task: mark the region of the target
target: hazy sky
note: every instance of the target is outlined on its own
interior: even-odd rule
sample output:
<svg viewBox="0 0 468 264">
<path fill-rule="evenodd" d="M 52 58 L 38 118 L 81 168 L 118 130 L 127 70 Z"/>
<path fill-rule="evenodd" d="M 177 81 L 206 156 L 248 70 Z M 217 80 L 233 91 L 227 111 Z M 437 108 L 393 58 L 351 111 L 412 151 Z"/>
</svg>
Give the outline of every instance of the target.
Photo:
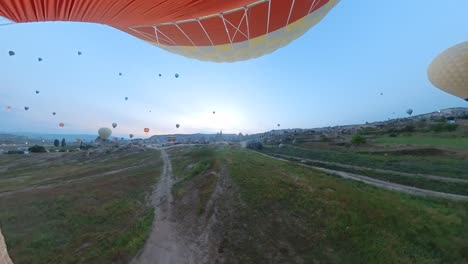
<svg viewBox="0 0 468 264">
<path fill-rule="evenodd" d="M 21 24 L 0 27 L 0 132 L 20 131 L 54 133 L 94 133 L 100 127 L 118 123 L 113 135 L 123 136 L 132 133 L 141 136 L 145 127 L 150 128 L 152 134 L 210 132 L 222 130 L 226 133 L 251 133 L 274 129 L 279 122 L 282 128 L 313 127 L 359 123 L 404 116 L 407 108 L 414 108 L 413 115 L 450 107 L 468 106 L 464 101 L 441 91 L 431 85 L 426 76 L 426 69 L 433 58 L 446 48 L 468 39 L 468 0 L 399 0 L 393 1 L 343 0 L 316 26 L 296 41 L 272 54 L 257 59 L 229 64 L 203 62 L 168 53 L 125 33 L 103 25 L 61 22 Z M 17 56 L 9 57 L 8 50 L 14 50 Z M 12 105 L 13 111 L 5 111 L 5 105 Z M 65 128 L 57 127 L 60 122 L 65 122 Z M 83 51 L 83 56 L 77 56 L 77 50 Z M 30 111 L 24 111 L 23 106 L 30 106 Z M 182 124 L 179 129 L 174 128 L 176 123 Z M 177 79 L 173 77 L 175 73 L 181 76 Z M 36 60 L 42 56 L 42 63 Z"/>
</svg>

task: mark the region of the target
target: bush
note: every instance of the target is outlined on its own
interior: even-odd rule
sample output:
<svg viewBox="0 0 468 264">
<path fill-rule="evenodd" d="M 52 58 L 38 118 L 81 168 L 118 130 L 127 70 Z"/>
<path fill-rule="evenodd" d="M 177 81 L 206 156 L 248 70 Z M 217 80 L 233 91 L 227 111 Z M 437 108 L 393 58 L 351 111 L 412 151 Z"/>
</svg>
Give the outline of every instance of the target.
<svg viewBox="0 0 468 264">
<path fill-rule="evenodd" d="M 458 124 L 439 123 L 431 125 L 431 130 L 435 132 L 442 132 L 446 131 L 451 132 L 456 130 L 458 126 Z"/>
<path fill-rule="evenodd" d="M 6 153 L 8 154 L 24 154 L 24 151 L 16 150 L 11 150 Z"/>
<path fill-rule="evenodd" d="M 248 149 L 261 150 L 263 148 L 263 144 L 261 142 L 254 140 L 252 140 L 247 142 L 247 147 Z"/>
<path fill-rule="evenodd" d="M 54 145 L 55 147 L 59 147 L 60 143 L 61 142 L 57 139 L 54 140 Z"/>
<path fill-rule="evenodd" d="M 354 135 L 352 138 L 351 143 L 359 145 L 361 144 L 365 144 L 366 143 L 366 139 L 361 135 Z"/>
<path fill-rule="evenodd" d="M 45 148 L 43 146 L 35 145 L 31 147 L 28 150 L 33 153 L 43 153 L 47 152 Z"/>
</svg>

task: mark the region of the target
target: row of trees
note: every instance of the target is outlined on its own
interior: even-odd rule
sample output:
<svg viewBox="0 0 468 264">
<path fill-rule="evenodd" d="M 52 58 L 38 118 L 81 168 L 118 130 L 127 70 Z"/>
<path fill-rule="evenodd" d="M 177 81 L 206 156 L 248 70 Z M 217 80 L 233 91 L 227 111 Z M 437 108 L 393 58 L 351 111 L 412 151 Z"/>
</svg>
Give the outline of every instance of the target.
<svg viewBox="0 0 468 264">
<path fill-rule="evenodd" d="M 58 146 L 65 147 L 66 145 L 66 141 L 64 137 L 61 141 L 61 142 L 57 139 L 54 140 L 54 146 L 56 147 L 60 147 Z"/>
</svg>

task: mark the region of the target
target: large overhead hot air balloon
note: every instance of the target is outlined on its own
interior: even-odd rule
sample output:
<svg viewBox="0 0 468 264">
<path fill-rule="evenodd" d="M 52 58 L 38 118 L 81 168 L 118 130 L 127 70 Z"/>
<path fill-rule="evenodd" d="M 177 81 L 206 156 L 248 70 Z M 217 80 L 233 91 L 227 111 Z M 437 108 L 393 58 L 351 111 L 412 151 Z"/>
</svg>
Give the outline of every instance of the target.
<svg viewBox="0 0 468 264">
<path fill-rule="evenodd" d="M 412 115 L 413 111 L 411 108 L 409 110 L 408 108 L 406 112 L 408 115 Z"/>
<path fill-rule="evenodd" d="M 429 66 L 427 73 L 428 77 L 432 84 L 446 92 L 459 97 L 468 101 L 468 41 L 466 41 L 449 48 L 436 57 Z"/>
<path fill-rule="evenodd" d="M 98 130 L 98 134 L 101 139 L 106 140 L 109 138 L 112 133 L 112 130 L 109 128 L 101 128 Z"/>
<path fill-rule="evenodd" d="M 340 0 L 118 0 L 8 0 L 1 0 L 0 5 L 0 15 L 15 22 L 54 21 L 75 21 L 90 22 L 108 25 L 126 32 L 145 41 L 168 51 L 192 58 L 203 60 L 221 62 L 229 62 L 249 59 L 265 55 L 285 46 L 302 35 L 321 20 Z"/>
<path fill-rule="evenodd" d="M 112 123 L 112 127 L 115 128 L 117 127 L 117 123 Z"/>
<path fill-rule="evenodd" d="M 144 128 L 144 133 L 147 134 L 149 133 L 150 129 L 148 128 Z"/>
</svg>

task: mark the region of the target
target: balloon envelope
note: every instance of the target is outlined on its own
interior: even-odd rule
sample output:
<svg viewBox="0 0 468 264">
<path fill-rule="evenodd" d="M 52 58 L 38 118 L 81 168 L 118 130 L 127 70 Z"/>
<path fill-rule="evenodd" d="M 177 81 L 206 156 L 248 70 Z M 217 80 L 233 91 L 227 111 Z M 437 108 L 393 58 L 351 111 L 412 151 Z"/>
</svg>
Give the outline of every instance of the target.
<svg viewBox="0 0 468 264">
<path fill-rule="evenodd" d="M 148 128 L 144 128 L 144 133 L 147 134 L 149 133 L 150 129 Z"/>
<path fill-rule="evenodd" d="M 29 110 L 29 107 L 24 107 L 24 108 L 26 111 Z"/>
<path fill-rule="evenodd" d="M 333 7 L 340 1 L 338 0 L 187 0 L 78 0 L 2 0 L 0 6 L 0 15 L 17 23 L 40 21 L 74 21 L 89 22 L 108 25 L 128 33 L 149 43 L 173 53 L 196 59 L 220 62 L 230 62 L 259 57 L 285 46 L 308 31 L 312 27 L 322 20 Z"/>
<path fill-rule="evenodd" d="M 14 56 L 15 54 L 15 52 L 13 51 L 9 51 L 9 56 Z"/>
<path fill-rule="evenodd" d="M 56 115 L 56 112 L 51 113 L 54 115 Z"/>
<path fill-rule="evenodd" d="M 112 127 L 115 128 L 117 127 L 117 123 L 112 123 Z"/>
<path fill-rule="evenodd" d="M 413 110 L 411 109 L 409 109 L 405 112 L 409 115 L 411 115 L 413 112 Z"/>
<path fill-rule="evenodd" d="M 444 51 L 432 61 L 428 68 L 427 74 L 430 81 L 433 85 L 446 92 L 466 100 L 468 101 L 468 40 L 451 47 Z"/>
<path fill-rule="evenodd" d="M 60 128 L 61 127 L 64 127 L 64 123 L 59 123 Z"/>
<path fill-rule="evenodd" d="M 176 128 L 179 128 L 181 126 L 178 124 L 176 124 Z"/>
<path fill-rule="evenodd" d="M 101 128 L 98 130 L 98 134 L 100 138 L 105 140 L 109 138 L 112 133 L 112 130 L 109 128 Z"/>
<path fill-rule="evenodd" d="M 133 134 L 129 134 L 130 139 L 131 139 L 135 136 Z"/>
</svg>

